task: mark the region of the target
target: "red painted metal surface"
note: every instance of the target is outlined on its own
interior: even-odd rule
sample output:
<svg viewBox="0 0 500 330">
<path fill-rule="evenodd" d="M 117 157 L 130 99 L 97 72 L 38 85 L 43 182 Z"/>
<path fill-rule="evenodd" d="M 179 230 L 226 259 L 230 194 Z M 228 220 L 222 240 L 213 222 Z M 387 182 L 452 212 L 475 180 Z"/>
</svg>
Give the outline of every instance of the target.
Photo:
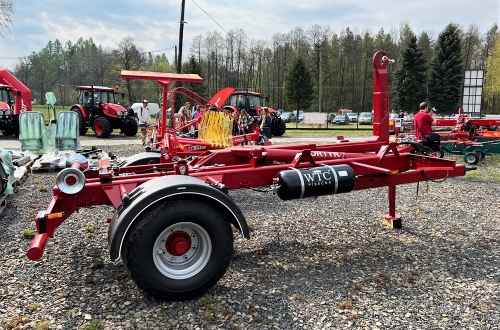
<svg viewBox="0 0 500 330">
<path fill-rule="evenodd" d="M 31 91 L 7 69 L 0 69 L 0 83 L 3 84 L 8 85 L 13 88 L 12 93 L 15 99 L 15 106 L 13 110 L 13 115 L 18 115 L 23 112 L 32 110 L 31 97 Z M 21 93 L 16 94 L 18 90 Z"/>
<path fill-rule="evenodd" d="M 113 205 L 116 209 L 128 194 L 140 184 L 161 176 L 172 175 L 189 175 L 217 185 L 223 185 L 229 189 L 236 189 L 272 185 L 275 181 L 278 173 L 293 168 L 300 170 L 325 165 L 349 165 L 354 171 L 356 178 L 355 190 L 359 190 L 380 187 L 389 187 L 389 213 L 386 217 L 393 219 L 400 217 L 396 214 L 396 185 L 461 176 L 465 175 L 465 167 L 450 160 L 411 154 L 412 148 L 406 146 L 400 147 L 395 143 L 389 143 L 388 104 L 389 99 L 388 90 L 387 67 L 389 61 L 385 56 L 385 52 L 380 51 L 375 54 L 373 61 L 375 69 L 374 78 L 374 113 L 373 136 L 363 141 L 350 141 L 320 145 L 305 143 L 285 145 L 257 146 L 237 146 L 225 149 L 208 151 L 190 161 L 182 160 L 175 163 L 168 159 L 166 150 L 161 151 L 162 164 L 134 166 L 122 168 L 111 165 L 107 158 L 100 161 L 98 170 L 87 170 L 85 184 L 82 190 L 72 195 L 65 194 L 55 187 L 53 200 L 44 212 L 40 212 L 36 219 L 38 234 L 28 252 L 28 257 L 35 260 L 42 256 L 45 239 L 39 236 L 45 234 L 49 237 L 53 237 L 55 229 L 78 208 L 96 205 Z M 181 243 L 171 245 L 172 251 L 182 250 L 183 242 L 180 236 L 174 238 Z M 48 219 L 45 215 L 64 212 L 61 216 Z"/>
</svg>

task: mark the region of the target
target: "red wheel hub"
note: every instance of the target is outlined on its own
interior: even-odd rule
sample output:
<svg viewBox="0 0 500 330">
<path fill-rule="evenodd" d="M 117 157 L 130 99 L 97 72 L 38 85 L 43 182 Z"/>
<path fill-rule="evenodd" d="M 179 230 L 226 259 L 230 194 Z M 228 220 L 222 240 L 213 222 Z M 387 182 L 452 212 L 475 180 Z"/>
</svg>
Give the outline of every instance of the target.
<svg viewBox="0 0 500 330">
<path fill-rule="evenodd" d="M 189 234 L 183 231 L 178 231 L 171 233 L 168 237 L 165 242 L 165 246 L 168 253 L 175 256 L 180 256 L 188 252 L 191 246 L 191 239 Z"/>
<path fill-rule="evenodd" d="M 102 126 L 100 122 L 96 122 L 98 123 L 95 123 L 95 129 L 96 133 L 101 134 L 102 132 Z"/>
<path fill-rule="evenodd" d="M 76 176 L 72 176 L 68 175 L 67 177 L 66 175 L 65 181 L 66 185 L 70 186 L 74 186 L 77 183 L 78 179 Z"/>
</svg>

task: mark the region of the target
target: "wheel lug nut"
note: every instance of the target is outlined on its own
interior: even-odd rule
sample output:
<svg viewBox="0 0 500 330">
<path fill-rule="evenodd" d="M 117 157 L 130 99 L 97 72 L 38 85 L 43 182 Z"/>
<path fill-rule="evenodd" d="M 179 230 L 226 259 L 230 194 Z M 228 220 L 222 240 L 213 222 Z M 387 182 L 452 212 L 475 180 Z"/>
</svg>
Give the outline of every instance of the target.
<svg viewBox="0 0 500 330">
<path fill-rule="evenodd" d="M 158 251 L 157 249 L 157 254 L 165 254 L 165 251 L 160 249 Z"/>
</svg>

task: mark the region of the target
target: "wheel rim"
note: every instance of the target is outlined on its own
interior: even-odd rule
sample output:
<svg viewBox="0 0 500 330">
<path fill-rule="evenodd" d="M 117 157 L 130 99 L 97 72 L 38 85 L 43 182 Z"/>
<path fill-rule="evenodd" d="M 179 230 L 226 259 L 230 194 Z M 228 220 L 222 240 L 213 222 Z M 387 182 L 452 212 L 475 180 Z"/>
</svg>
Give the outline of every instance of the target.
<svg viewBox="0 0 500 330">
<path fill-rule="evenodd" d="M 155 265 L 160 272 L 167 277 L 174 279 L 186 279 L 192 277 L 201 271 L 207 264 L 212 251 L 212 244 L 208 233 L 200 226 L 196 224 L 188 222 L 182 222 L 170 226 L 160 233 L 155 242 L 153 250 L 153 257 Z"/>
<path fill-rule="evenodd" d="M 467 162 L 471 164 L 475 162 L 476 160 L 476 159 L 475 155 L 471 154 L 468 154 L 466 158 Z"/>
<path fill-rule="evenodd" d="M 98 134 L 102 134 L 102 126 L 101 122 L 97 121 L 99 122 L 96 122 L 94 128 L 95 128 L 95 132 Z"/>
</svg>

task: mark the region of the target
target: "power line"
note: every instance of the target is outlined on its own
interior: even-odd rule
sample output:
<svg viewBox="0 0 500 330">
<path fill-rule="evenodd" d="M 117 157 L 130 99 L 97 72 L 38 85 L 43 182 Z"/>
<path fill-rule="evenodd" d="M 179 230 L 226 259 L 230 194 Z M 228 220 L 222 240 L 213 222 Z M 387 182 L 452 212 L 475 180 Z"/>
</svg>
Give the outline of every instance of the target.
<svg viewBox="0 0 500 330">
<path fill-rule="evenodd" d="M 233 35 L 228 32 L 213 18 L 199 5 L 193 0 L 191 1 L 201 10 L 214 22 L 227 34 L 233 39 L 241 43 L 241 40 L 237 40 Z"/>
</svg>

